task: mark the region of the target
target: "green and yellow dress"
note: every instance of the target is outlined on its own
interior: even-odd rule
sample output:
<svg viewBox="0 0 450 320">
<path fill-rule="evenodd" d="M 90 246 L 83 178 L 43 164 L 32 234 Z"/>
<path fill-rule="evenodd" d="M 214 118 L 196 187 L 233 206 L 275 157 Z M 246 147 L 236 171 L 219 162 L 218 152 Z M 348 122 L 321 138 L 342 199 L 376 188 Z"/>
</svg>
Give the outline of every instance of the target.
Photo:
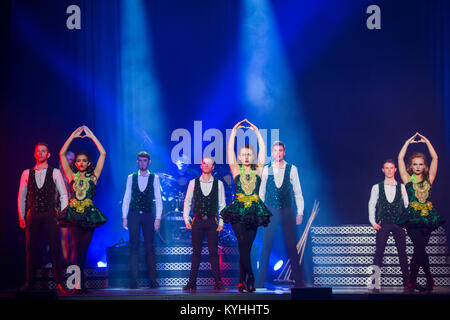
<svg viewBox="0 0 450 320">
<path fill-rule="evenodd" d="M 235 177 L 236 193 L 236 198 L 223 209 L 220 214 L 225 223 L 241 223 L 249 227 L 267 226 L 269 224 L 272 214 L 261 199 L 260 199 L 258 194 L 261 182 L 261 179 L 253 169 L 249 175 L 245 175 L 241 166 L 241 173 Z"/>
<path fill-rule="evenodd" d="M 79 226 L 83 228 L 96 228 L 106 223 L 107 219 L 92 201 L 92 199 L 96 192 L 96 185 L 93 180 L 89 176 L 84 179 L 79 179 L 79 174 L 75 174 L 74 178 L 69 185 L 71 197 L 67 208 L 60 213 L 57 218 L 58 222 L 58 225 L 65 227 L 75 226 Z"/>
<path fill-rule="evenodd" d="M 408 182 L 405 187 L 409 198 L 409 206 L 400 217 L 397 224 L 409 228 L 421 228 L 433 230 L 445 223 L 444 219 L 439 215 L 431 200 L 431 185 L 426 181 L 419 183 L 414 181 L 414 177 L 412 177 L 412 181 Z"/>
</svg>

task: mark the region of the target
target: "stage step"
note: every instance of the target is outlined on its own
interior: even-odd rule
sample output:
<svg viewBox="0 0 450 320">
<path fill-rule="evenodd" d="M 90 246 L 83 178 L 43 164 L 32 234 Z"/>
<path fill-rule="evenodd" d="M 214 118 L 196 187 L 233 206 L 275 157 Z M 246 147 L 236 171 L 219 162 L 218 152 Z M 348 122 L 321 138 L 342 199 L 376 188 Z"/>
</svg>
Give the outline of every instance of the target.
<svg viewBox="0 0 450 320">
<path fill-rule="evenodd" d="M 338 287 L 344 286 L 367 286 L 368 277 L 372 274 L 368 267 L 372 264 L 375 251 L 375 236 L 376 232 L 372 227 L 365 225 L 345 225 L 343 226 L 319 226 L 311 228 L 311 237 L 313 260 L 313 273 L 314 285 Z M 434 277 L 436 286 L 450 286 L 450 261 L 445 230 L 441 227 L 433 232 L 427 249 L 430 260 L 431 271 Z M 381 281 L 381 286 L 403 286 L 395 241 L 391 235 L 388 240 L 383 261 Z M 407 246 L 408 264 L 411 259 L 413 251 L 413 244 L 407 235 Z M 423 286 L 426 282 L 422 270 L 420 270 L 418 280 Z"/>
</svg>

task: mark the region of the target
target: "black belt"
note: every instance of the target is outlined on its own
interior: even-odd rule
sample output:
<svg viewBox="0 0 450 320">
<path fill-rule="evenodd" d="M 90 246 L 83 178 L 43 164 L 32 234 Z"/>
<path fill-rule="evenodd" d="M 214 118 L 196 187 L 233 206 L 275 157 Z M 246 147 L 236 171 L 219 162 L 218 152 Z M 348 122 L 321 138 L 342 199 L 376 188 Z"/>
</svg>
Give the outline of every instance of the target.
<svg viewBox="0 0 450 320">
<path fill-rule="evenodd" d="M 194 218 L 198 218 L 196 217 L 203 219 L 201 220 L 206 220 L 211 218 L 215 218 L 215 215 L 208 215 L 194 214 Z"/>
</svg>

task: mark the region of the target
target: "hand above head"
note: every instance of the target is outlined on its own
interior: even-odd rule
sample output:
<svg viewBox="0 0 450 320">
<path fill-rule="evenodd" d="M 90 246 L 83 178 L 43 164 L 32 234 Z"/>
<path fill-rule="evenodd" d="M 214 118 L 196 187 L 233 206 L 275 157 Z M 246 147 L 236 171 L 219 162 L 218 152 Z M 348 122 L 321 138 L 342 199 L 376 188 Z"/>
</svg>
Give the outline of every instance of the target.
<svg viewBox="0 0 450 320">
<path fill-rule="evenodd" d="M 416 134 L 420 137 L 420 140 L 417 141 L 417 143 L 422 143 L 420 142 L 426 143 L 430 142 L 429 141 L 427 138 L 419 133 Z"/>
<path fill-rule="evenodd" d="M 85 133 L 85 134 L 84 138 L 85 137 L 93 138 L 94 136 L 93 132 L 85 125 L 82 126 L 82 127 Z"/>
<path fill-rule="evenodd" d="M 247 120 L 247 122 L 250 126 L 249 130 L 250 129 L 256 131 L 258 131 L 258 128 L 252 123 Z"/>
<path fill-rule="evenodd" d="M 82 138 L 85 136 L 82 136 L 83 130 L 84 130 L 83 126 L 79 127 L 71 134 L 72 139 L 73 138 Z"/>
<path fill-rule="evenodd" d="M 247 119 L 246 119 L 239 121 L 233 128 L 233 130 L 238 130 L 240 128 L 247 128 L 241 125 L 243 124 L 243 123 L 247 121 Z"/>
<path fill-rule="evenodd" d="M 419 141 L 414 139 L 416 138 L 416 136 L 420 134 L 417 132 L 413 135 L 413 136 L 406 141 L 408 144 L 413 143 L 418 143 Z"/>
</svg>

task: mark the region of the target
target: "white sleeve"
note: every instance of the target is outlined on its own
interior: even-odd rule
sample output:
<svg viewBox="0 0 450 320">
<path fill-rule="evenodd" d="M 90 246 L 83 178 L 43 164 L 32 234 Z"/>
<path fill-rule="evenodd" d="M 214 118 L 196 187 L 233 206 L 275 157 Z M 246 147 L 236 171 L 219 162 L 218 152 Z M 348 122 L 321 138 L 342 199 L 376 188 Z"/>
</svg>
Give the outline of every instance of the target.
<svg viewBox="0 0 450 320">
<path fill-rule="evenodd" d="M 54 169 L 53 172 L 53 179 L 54 181 L 59 194 L 61 211 L 65 209 L 67 207 L 68 203 L 68 195 L 66 187 L 61 173 L 59 169 Z"/>
<path fill-rule="evenodd" d="M 219 212 L 220 212 L 226 207 L 225 192 L 224 186 L 223 182 L 219 180 L 218 183 L 219 181 Z M 221 216 L 219 214 L 219 225 L 223 226 L 223 220 Z"/>
<path fill-rule="evenodd" d="M 265 197 L 266 187 L 268 176 L 268 166 L 265 166 L 261 177 L 261 182 L 259 192 L 259 197 L 263 202 L 265 201 Z"/>
<path fill-rule="evenodd" d="M 24 220 L 26 216 L 26 205 L 27 187 L 29 176 L 29 169 L 25 170 L 24 170 L 21 176 L 17 202 L 18 208 L 19 220 Z"/>
<path fill-rule="evenodd" d="M 302 193 L 301 185 L 299 179 L 298 172 L 297 168 L 293 165 L 292 166 L 290 176 L 290 181 L 293 187 L 295 198 L 297 209 L 297 215 L 303 215 L 304 207 L 304 199 Z"/>
<path fill-rule="evenodd" d="M 155 174 L 154 181 L 154 195 L 156 203 L 156 219 L 161 219 L 163 206 L 162 207 L 161 190 L 160 183 L 158 175 Z"/>
<path fill-rule="evenodd" d="M 375 220 L 376 206 L 378 199 L 379 195 L 379 191 L 378 184 L 377 184 L 372 187 L 372 188 L 368 205 L 369 215 L 369 221 L 373 227 L 377 223 Z"/>
<path fill-rule="evenodd" d="M 194 179 L 189 182 L 189 183 L 184 203 L 183 217 L 185 221 L 189 222 L 190 221 L 190 217 L 189 215 L 191 210 L 193 194 L 195 185 L 194 183 L 195 179 Z"/>
<path fill-rule="evenodd" d="M 122 203 L 122 217 L 123 219 L 127 219 L 128 214 L 129 210 L 129 206 L 131 199 L 131 195 L 132 179 L 132 175 L 129 175 L 127 179 L 126 188 L 126 189 Z"/>
<path fill-rule="evenodd" d="M 404 203 L 405 208 L 407 208 L 409 204 L 409 201 L 407 192 L 404 184 L 401 184 L 401 188 L 402 196 Z"/>
</svg>

